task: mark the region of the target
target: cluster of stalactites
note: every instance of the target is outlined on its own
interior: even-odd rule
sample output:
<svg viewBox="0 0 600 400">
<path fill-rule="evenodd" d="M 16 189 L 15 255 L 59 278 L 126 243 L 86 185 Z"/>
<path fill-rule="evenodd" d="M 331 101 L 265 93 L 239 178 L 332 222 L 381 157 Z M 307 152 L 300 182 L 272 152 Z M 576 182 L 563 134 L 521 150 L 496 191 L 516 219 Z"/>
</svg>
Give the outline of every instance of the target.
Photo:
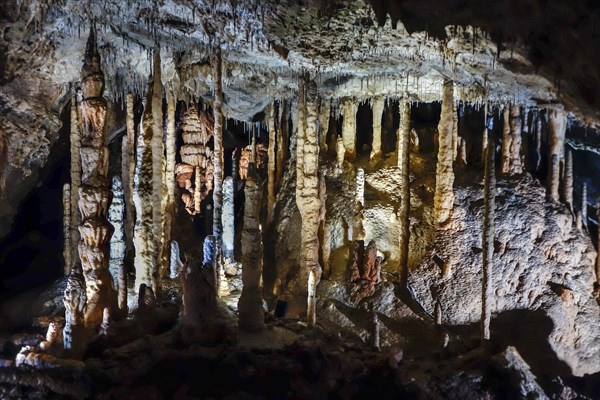
<svg viewBox="0 0 600 400">
<path fill-rule="evenodd" d="M 192 215 L 200 214 L 201 203 L 213 189 L 213 152 L 207 145 L 213 135 L 213 117 L 208 113 L 198 110 L 192 106 L 184 114 L 182 126 L 182 135 L 184 144 L 180 150 L 182 162 L 175 167 L 176 180 L 180 187 L 184 189 L 182 197 L 187 212 Z"/>
</svg>

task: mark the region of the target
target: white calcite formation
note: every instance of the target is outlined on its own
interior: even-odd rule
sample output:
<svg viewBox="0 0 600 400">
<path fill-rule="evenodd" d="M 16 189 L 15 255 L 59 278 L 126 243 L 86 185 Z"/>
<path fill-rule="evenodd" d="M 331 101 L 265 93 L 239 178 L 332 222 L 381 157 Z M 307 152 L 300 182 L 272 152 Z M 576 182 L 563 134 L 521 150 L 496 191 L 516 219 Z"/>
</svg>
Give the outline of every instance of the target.
<svg viewBox="0 0 600 400">
<path fill-rule="evenodd" d="M 385 98 L 379 97 L 372 100 L 373 124 L 373 134 L 372 147 L 370 157 L 372 159 L 381 154 L 382 127 L 382 123 L 383 113 L 385 105 Z"/>
<path fill-rule="evenodd" d="M 398 132 L 398 166 L 400 175 L 401 185 L 399 216 L 399 263 L 398 272 L 400 276 L 400 283 L 405 286 L 408 278 L 408 263 L 409 251 L 410 229 L 410 150 L 411 110 L 410 103 L 404 99 L 400 106 L 400 128 Z"/>
<path fill-rule="evenodd" d="M 112 182 L 112 189 L 113 199 L 108 211 L 108 219 L 115 230 L 110 240 L 110 247 L 109 270 L 113 278 L 114 286 L 118 288 L 119 294 L 121 291 L 119 277 L 119 271 L 123 268 L 125 253 L 124 228 L 124 205 L 123 188 L 120 177 L 114 176 Z"/>
<path fill-rule="evenodd" d="M 436 182 L 434 198 L 434 216 L 438 225 L 443 225 L 450 217 L 451 212 L 453 208 L 454 198 L 453 186 L 454 182 L 453 159 L 454 161 L 453 152 L 454 108 L 454 84 L 450 81 L 445 81 L 443 88 L 442 110 L 438 130 L 439 143 L 436 172 Z"/>
<path fill-rule="evenodd" d="M 559 194 L 559 186 L 561 173 L 560 169 L 564 161 L 564 145 L 566 130 L 566 115 L 564 111 L 559 109 L 549 110 L 549 135 L 548 164 L 549 168 L 547 177 L 548 185 L 548 191 L 550 199 L 556 202 L 560 201 Z"/>
<path fill-rule="evenodd" d="M 67 286 L 64 293 L 65 319 L 65 324 L 63 332 L 64 348 L 67 353 L 74 358 L 78 358 L 82 356 L 86 346 L 85 339 L 85 324 L 84 315 L 86 304 L 86 294 L 85 283 L 82 276 L 76 271 L 72 271 L 68 277 Z"/>
<path fill-rule="evenodd" d="M 357 111 L 356 100 L 352 98 L 348 98 L 343 100 L 341 107 L 343 121 L 342 130 L 342 138 L 345 151 L 345 158 L 352 160 L 356 153 L 356 115 Z"/>
<path fill-rule="evenodd" d="M 111 198 L 107 176 L 108 170 L 108 152 L 106 130 L 107 101 L 102 95 L 104 88 L 104 76 L 101 69 L 100 56 L 97 49 L 95 33 L 92 28 L 87 42 L 84 63 L 81 73 L 83 99 L 80 106 L 81 114 L 81 183 L 78 202 L 82 220 L 79 229 L 81 239 L 78 248 L 85 281 L 87 300 L 85 311 L 85 326 L 97 326 L 101 323 L 103 308 L 114 305 L 116 298 L 109 270 L 109 243 L 113 229 L 106 217 Z"/>
</svg>

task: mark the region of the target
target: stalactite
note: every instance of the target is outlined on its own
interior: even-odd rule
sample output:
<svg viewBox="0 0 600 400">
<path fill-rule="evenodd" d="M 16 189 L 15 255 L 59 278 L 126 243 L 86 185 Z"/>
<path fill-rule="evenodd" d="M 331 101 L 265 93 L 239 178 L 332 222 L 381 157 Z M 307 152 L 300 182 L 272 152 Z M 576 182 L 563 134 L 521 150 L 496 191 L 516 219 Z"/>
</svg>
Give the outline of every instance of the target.
<svg viewBox="0 0 600 400">
<path fill-rule="evenodd" d="M 354 158 L 356 151 L 356 114 L 357 110 L 355 100 L 351 98 L 349 98 L 342 101 L 342 113 L 343 119 L 342 132 L 342 136 L 345 153 L 344 158 L 351 160 Z M 338 149 L 340 148 L 338 143 Z"/>
<path fill-rule="evenodd" d="M 573 165 L 572 152 L 570 149 L 566 151 L 565 160 L 565 167 L 563 187 L 564 195 L 564 199 L 565 203 L 569 209 L 573 214 L 575 211 L 573 205 L 573 185 L 574 181 L 573 170 Z"/>
<path fill-rule="evenodd" d="M 222 216 L 223 236 L 223 256 L 225 264 L 234 262 L 235 225 L 234 220 L 234 194 L 233 177 L 228 177 L 224 179 L 223 192 L 223 212 Z"/>
<path fill-rule="evenodd" d="M 275 156 L 276 144 L 276 138 L 277 134 L 275 121 L 276 115 L 275 103 L 272 103 L 270 108 L 268 125 L 269 123 L 268 162 L 268 186 L 267 209 L 267 227 L 271 225 L 273 218 L 275 198 L 275 184 L 276 162 Z"/>
<path fill-rule="evenodd" d="M 485 166 L 486 158 L 486 153 L 489 140 L 488 121 L 488 105 L 486 102 L 484 105 L 484 128 L 482 136 L 482 148 L 481 159 L 483 165 L 484 163 Z"/>
<path fill-rule="evenodd" d="M 86 290 L 84 280 L 79 271 L 74 269 L 68 277 L 67 284 L 64 294 L 65 316 L 65 324 L 63 332 L 64 348 L 68 355 L 73 358 L 80 358 L 83 354 L 86 346 L 85 339 L 85 319 L 84 315 L 86 304 Z"/>
<path fill-rule="evenodd" d="M 494 254 L 495 216 L 495 194 L 496 190 L 495 167 L 495 161 L 494 157 L 495 149 L 493 138 L 490 138 L 489 145 L 487 149 L 486 160 L 484 174 L 484 213 L 482 245 L 483 249 L 483 253 L 482 302 L 481 333 L 481 341 L 483 345 L 490 340 L 491 309 L 493 305 L 493 296 L 494 292 L 493 285 Z"/>
<path fill-rule="evenodd" d="M 64 242 L 63 249 L 64 269 L 64 273 L 66 277 L 69 274 L 71 269 L 72 263 L 73 246 L 71 240 L 71 188 L 69 183 L 63 184 L 63 232 Z"/>
<path fill-rule="evenodd" d="M 452 147 L 453 161 L 456 161 L 458 156 L 459 139 L 458 130 L 458 103 L 455 98 L 453 102 L 452 121 Z"/>
<path fill-rule="evenodd" d="M 549 125 L 550 129 L 549 142 L 549 148 L 548 152 L 549 156 L 549 169 L 547 177 L 548 180 L 549 194 L 551 200 L 557 202 L 559 201 L 560 165 L 564 157 L 564 144 L 566 129 L 566 113 L 562 110 L 553 109 L 549 113 Z"/>
<path fill-rule="evenodd" d="M 244 218 L 244 225 L 242 233 L 242 266 L 242 275 L 243 289 L 238 303 L 239 315 L 239 326 L 241 331 L 252 332 L 263 330 L 265 326 L 264 321 L 264 312 L 262 294 L 263 245 L 260 223 L 260 210 L 262 198 L 262 186 L 260 177 L 255 169 L 254 164 L 250 164 L 244 191 L 245 195 Z"/>
<path fill-rule="evenodd" d="M 172 248 L 171 243 L 171 234 L 172 226 L 174 222 L 176 209 L 175 204 L 175 179 L 176 151 L 175 116 L 177 99 L 172 87 L 167 90 L 167 117 L 166 138 L 165 142 L 166 148 L 165 183 L 167 193 L 164 217 L 163 240 L 163 257 L 168 258 L 169 276 L 171 272 L 171 262 L 173 258 L 169 253 Z"/>
<path fill-rule="evenodd" d="M 213 105 L 214 121 L 214 130 L 213 175 L 213 235 L 216 241 L 215 246 L 216 259 L 214 265 L 217 278 L 217 285 L 219 296 L 223 295 L 227 292 L 227 288 L 222 261 L 222 231 L 223 183 L 224 174 L 223 169 L 223 112 L 222 108 L 223 100 L 222 69 L 222 57 L 221 48 L 218 46 L 215 51 L 213 70 L 214 76 L 214 89 L 215 97 Z"/>
<path fill-rule="evenodd" d="M 280 108 L 279 112 L 280 116 L 279 121 L 277 132 L 277 137 L 276 141 L 277 145 L 276 158 L 276 184 L 279 188 L 283 176 L 284 168 L 284 161 L 286 154 L 286 148 L 284 139 L 287 135 L 288 129 L 288 115 L 286 101 L 282 101 L 279 106 Z M 283 135 L 285 131 L 286 135 Z"/>
<path fill-rule="evenodd" d="M 160 278 L 168 276 L 168 242 L 165 241 L 164 233 L 165 225 L 165 211 L 167 203 L 167 193 L 165 173 L 165 148 L 163 142 L 163 88 L 161 78 L 161 68 L 160 49 L 156 47 L 153 53 L 153 79 L 152 84 L 153 88 L 151 97 L 152 135 L 151 143 L 152 151 L 152 203 L 153 236 L 155 252 L 155 257 L 156 279 L 152 288 L 157 296 L 160 292 Z"/>
<path fill-rule="evenodd" d="M 340 136 L 337 137 L 336 156 L 336 165 L 339 171 L 340 169 L 341 171 L 343 164 L 346 150 L 345 149 L 343 138 Z"/>
<path fill-rule="evenodd" d="M 329 123 L 331 110 L 331 106 L 330 102 L 325 100 L 321 99 L 319 109 L 319 138 L 320 152 L 325 153 L 328 151 L 327 136 L 328 138 Z"/>
<path fill-rule="evenodd" d="M 439 134 L 438 156 L 436 170 L 436 184 L 434 198 L 434 213 L 436 222 L 438 227 L 445 223 L 449 218 L 453 207 L 454 200 L 453 185 L 454 181 L 452 143 L 453 119 L 453 83 L 445 80 L 443 88 L 442 109 L 438 128 Z"/>
<path fill-rule="evenodd" d="M 382 121 L 385 103 L 385 98 L 381 97 L 378 97 L 372 100 L 373 126 L 373 133 L 372 148 L 370 158 L 373 159 L 380 155 L 381 155 L 381 143 L 382 125 Z"/>
<path fill-rule="evenodd" d="M 539 115 L 536 118 L 536 127 L 535 142 L 536 140 L 535 148 L 536 160 L 535 165 L 535 169 L 538 173 L 541 167 L 542 155 L 541 151 L 542 139 L 542 119 Z"/>
<path fill-rule="evenodd" d="M 318 235 L 320 206 L 318 166 L 319 162 L 319 152 L 317 132 L 317 90 L 315 82 L 304 79 L 301 82 L 299 105 L 299 122 L 296 147 L 297 155 L 296 172 L 297 176 L 296 191 L 296 202 L 302 219 L 301 234 L 301 250 L 302 257 L 300 279 L 308 282 L 307 293 L 307 320 L 309 327 L 314 327 L 316 320 L 316 288 L 322 272 L 319 263 L 319 250 Z"/>
<path fill-rule="evenodd" d="M 122 181 L 125 210 L 124 230 L 125 238 L 125 250 L 128 261 L 130 259 L 128 254 L 133 255 L 134 251 L 133 243 L 134 237 L 134 228 L 136 216 L 135 207 L 133 200 L 134 181 L 135 169 L 135 141 L 134 104 L 134 94 L 128 93 L 126 99 L 126 124 L 127 134 L 123 136 L 122 145 L 121 176 Z M 121 310 L 121 301 L 118 306 Z M 119 290 L 119 296 L 122 294 Z"/>
<path fill-rule="evenodd" d="M 100 56 L 97 49 L 94 28 L 92 29 L 86 46 L 84 64 L 81 71 L 83 100 L 81 104 L 81 121 L 82 136 L 80 153 L 82 171 L 78 205 L 82 220 L 79 230 L 81 239 L 79 243 L 79 253 L 86 285 L 86 294 L 87 300 L 85 314 L 85 326 L 97 326 L 101 323 L 103 309 L 116 301 L 112 280 L 108 269 L 109 243 L 112 232 L 112 227 L 106 217 L 111 197 L 107 176 L 108 170 L 108 153 L 106 129 L 107 102 L 102 95 L 104 88 L 104 76 L 100 66 Z"/>
<path fill-rule="evenodd" d="M 70 224 L 71 264 L 65 267 L 65 271 L 68 267 L 69 273 L 73 268 L 73 266 L 79 259 L 78 249 L 76 245 L 80 240 L 78 228 L 80 222 L 78 206 L 79 196 L 79 189 L 81 185 L 81 161 L 80 154 L 81 142 L 80 123 L 76 96 L 73 96 L 71 102 L 70 153 L 70 170 L 71 174 L 70 193 Z"/>
<path fill-rule="evenodd" d="M 508 152 L 509 154 L 509 158 L 508 173 L 511 175 L 518 175 L 523 173 L 523 165 L 521 157 L 522 131 L 523 122 L 522 121 L 521 108 L 518 106 L 512 106 L 510 109 L 510 140 Z"/>
<path fill-rule="evenodd" d="M 511 158 L 510 151 L 511 145 L 510 114 L 510 108 L 508 105 L 504 105 L 502 117 L 503 117 L 502 135 L 501 152 L 501 174 L 508 174 L 510 170 L 510 164 Z"/>
<path fill-rule="evenodd" d="M 353 241 L 363 240 L 365 239 L 364 220 L 364 206 L 365 200 L 364 195 L 365 175 L 363 169 L 359 168 L 356 173 L 355 196 L 352 225 L 352 234 L 351 236 Z"/>
<path fill-rule="evenodd" d="M 411 110 L 410 103 L 405 100 L 401 102 L 400 115 L 400 128 L 398 133 L 399 151 L 399 158 L 400 182 L 401 191 L 400 196 L 399 219 L 399 272 L 401 286 L 406 286 L 408 281 L 408 260 L 410 233 L 410 151 L 410 124 Z"/>
<path fill-rule="evenodd" d="M 459 144 L 458 147 L 457 163 L 462 166 L 468 165 L 467 164 L 467 159 L 466 140 L 463 138 L 459 136 L 458 139 Z"/>
</svg>

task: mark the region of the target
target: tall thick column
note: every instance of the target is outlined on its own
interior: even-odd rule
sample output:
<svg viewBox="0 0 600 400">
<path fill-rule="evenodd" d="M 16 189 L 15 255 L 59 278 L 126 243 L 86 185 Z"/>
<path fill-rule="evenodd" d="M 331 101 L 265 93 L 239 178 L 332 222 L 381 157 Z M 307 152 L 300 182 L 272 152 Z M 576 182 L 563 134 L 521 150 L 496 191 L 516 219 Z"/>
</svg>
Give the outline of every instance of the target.
<svg viewBox="0 0 600 400">
<path fill-rule="evenodd" d="M 135 212 L 135 206 L 133 200 L 135 165 L 135 141 L 134 104 L 134 95 L 130 93 L 126 96 L 126 124 L 127 134 L 123 137 L 122 144 L 121 177 L 122 182 L 125 211 L 124 229 L 126 260 L 130 260 L 134 253 L 134 247 L 133 242 L 134 238 Z"/>
<path fill-rule="evenodd" d="M 254 332 L 265 329 L 262 290 L 263 246 L 260 225 L 260 211 L 262 196 L 262 187 L 259 176 L 252 162 L 249 166 L 244 192 L 245 193 L 244 224 L 242 234 L 242 275 L 243 289 L 238 303 L 239 315 L 239 326 L 241 331 Z"/>
<path fill-rule="evenodd" d="M 167 193 L 164 221 L 163 241 L 165 250 L 163 256 L 169 258 L 169 274 L 171 269 L 171 261 L 174 257 L 170 254 L 171 248 L 171 235 L 172 225 L 175 219 L 175 180 L 176 148 L 175 117 L 177 100 L 174 87 L 170 87 L 167 91 L 167 114 L 166 143 L 166 154 L 165 181 Z"/>
<path fill-rule="evenodd" d="M 71 112 L 70 121 L 71 125 L 70 134 L 70 164 L 71 168 L 70 199 L 70 226 L 71 258 L 70 256 L 71 264 L 65 267 L 65 272 L 70 272 L 74 264 L 79 262 L 79 257 L 77 245 L 80 239 L 78 228 L 80 221 L 78 205 L 79 197 L 79 189 L 81 185 L 81 155 L 80 157 L 81 139 L 79 113 L 77 96 L 73 96 L 71 102 Z"/>
<path fill-rule="evenodd" d="M 273 102 L 270 107 L 268 126 L 269 132 L 268 155 L 268 187 L 267 210 L 267 227 L 271 224 L 273 220 L 275 197 L 275 185 L 276 163 L 275 153 L 276 147 L 276 138 L 277 134 L 275 121 L 276 115 L 275 103 Z"/>
<path fill-rule="evenodd" d="M 84 63 L 81 74 L 82 78 L 81 128 L 82 136 L 80 153 L 82 173 L 79 194 L 79 208 L 82 220 L 79 230 L 81 239 L 79 243 L 79 252 L 85 280 L 87 301 L 85 315 L 85 326 L 99 326 L 102 322 L 103 308 L 114 305 L 116 298 L 108 267 L 109 255 L 109 243 L 113 229 L 106 217 L 111 198 L 107 177 L 108 169 L 108 152 L 106 130 L 107 102 L 102 95 L 104 88 L 104 75 L 101 69 L 100 56 L 97 50 L 94 27 L 92 28 L 86 47 Z"/>
<path fill-rule="evenodd" d="M 70 272 L 72 265 L 73 245 L 71 239 L 71 188 L 69 183 L 65 183 L 63 186 L 63 242 L 64 273 L 66 277 Z"/>
<path fill-rule="evenodd" d="M 314 81 L 309 81 L 305 78 L 301 82 L 299 93 L 299 122 L 297 138 L 297 159 L 296 171 L 297 175 L 296 192 L 296 201 L 301 217 L 301 252 L 302 256 L 300 278 L 308 283 L 307 288 L 307 319 L 309 327 L 313 327 L 316 322 L 316 288 L 322 272 L 319 263 L 319 243 L 318 236 L 320 205 L 318 168 L 319 164 L 319 150 L 317 132 L 317 88 Z"/>
<path fill-rule="evenodd" d="M 549 111 L 549 147 L 548 151 L 549 161 L 549 169 L 547 177 L 548 183 L 548 190 L 549 196 L 553 201 L 558 202 L 559 198 L 560 166 L 564 159 L 564 145 L 566 130 L 566 115 L 564 110 L 553 109 Z"/>
<path fill-rule="evenodd" d="M 356 117 L 357 109 L 355 100 L 351 98 L 348 98 L 342 101 L 342 114 L 343 118 L 342 133 L 342 137 L 345 150 L 345 158 L 352 160 L 356 153 Z"/>
<path fill-rule="evenodd" d="M 495 176 L 495 165 L 494 156 L 495 150 L 493 140 L 491 137 L 488 147 L 487 145 L 485 164 L 484 177 L 484 216 L 482 237 L 483 257 L 482 296 L 481 339 L 483 345 L 490 340 L 490 333 L 491 311 L 493 300 L 493 280 L 492 275 L 494 262 L 493 258 L 494 252 L 494 244 L 495 226 L 494 222 L 495 214 L 495 187 L 496 183 Z"/>
<path fill-rule="evenodd" d="M 222 73 L 222 55 L 220 45 L 215 50 L 213 70 L 215 87 L 214 88 L 215 97 L 213 105 L 214 121 L 214 135 L 213 174 L 214 178 L 213 195 L 213 235 L 216 241 L 215 250 L 216 258 L 215 266 L 217 277 L 217 287 L 219 287 L 219 293 L 223 293 L 224 277 L 221 248 L 222 246 L 222 215 L 223 195 L 222 191 L 223 185 L 223 147 L 222 143 L 223 137 L 223 112 L 222 108 L 223 100 Z"/>
<path fill-rule="evenodd" d="M 165 216 L 165 212 L 167 200 L 167 191 L 165 183 L 165 148 L 163 142 L 163 88 L 161 78 L 161 67 L 160 50 L 157 46 L 154 50 L 153 71 L 153 88 L 151 100 L 152 104 L 151 110 L 152 114 L 152 137 L 151 141 L 152 153 L 152 199 L 153 236 L 155 251 L 155 263 L 157 270 L 157 278 L 156 285 L 152 288 L 157 297 L 160 292 L 160 286 L 159 279 L 168 276 L 169 261 L 168 252 L 170 243 L 164 241 Z"/>
<path fill-rule="evenodd" d="M 401 186 L 401 194 L 399 212 L 399 268 L 400 282 L 402 286 L 406 286 L 408 281 L 408 260 L 410 233 L 410 150 L 410 127 L 411 107 L 409 101 L 403 100 L 400 106 L 400 127 L 398 137 L 399 147 L 398 158 L 399 156 L 398 166 L 400 170 Z"/>
<path fill-rule="evenodd" d="M 372 148 L 370 156 L 371 160 L 381 154 L 381 145 L 382 125 L 382 121 L 385 103 L 385 98 L 381 97 L 378 97 L 372 100 L 373 126 L 373 133 Z"/>
<path fill-rule="evenodd" d="M 438 127 L 438 154 L 436 170 L 436 184 L 434 198 L 434 210 L 435 222 L 439 226 L 445 223 L 448 219 L 452 210 L 454 201 L 453 185 L 454 181 L 453 162 L 453 135 L 454 123 L 453 112 L 454 108 L 453 85 L 452 81 L 446 80 L 443 85 L 442 104 L 440 120 Z"/>
</svg>

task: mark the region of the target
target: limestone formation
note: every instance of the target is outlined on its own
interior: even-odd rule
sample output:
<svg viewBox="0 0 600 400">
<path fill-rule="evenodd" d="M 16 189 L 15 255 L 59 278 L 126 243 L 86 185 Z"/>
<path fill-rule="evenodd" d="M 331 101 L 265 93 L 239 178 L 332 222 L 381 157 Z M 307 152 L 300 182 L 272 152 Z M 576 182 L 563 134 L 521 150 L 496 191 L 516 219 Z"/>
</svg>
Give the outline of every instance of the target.
<svg viewBox="0 0 600 400">
<path fill-rule="evenodd" d="M 134 229 L 136 217 L 136 212 L 133 198 L 135 170 L 135 146 L 136 136 L 134 116 L 134 94 L 128 93 L 126 97 L 126 135 L 123 136 L 122 143 L 121 175 L 125 212 L 125 217 L 123 225 L 124 231 L 126 259 L 131 260 L 130 255 L 133 255 L 134 249 L 133 241 L 134 239 Z"/>
<path fill-rule="evenodd" d="M 365 200 L 364 195 L 365 176 L 363 168 L 359 168 L 356 174 L 356 178 L 355 197 L 353 214 L 352 223 L 352 234 L 351 236 L 353 241 L 364 240 L 365 236 L 364 223 L 363 225 L 364 217 L 363 213 Z"/>
<path fill-rule="evenodd" d="M 214 129 L 213 117 L 209 114 L 198 110 L 195 106 L 189 106 L 184 114 L 182 124 L 182 136 L 184 144 L 180 150 L 182 163 L 177 164 L 175 168 L 176 180 L 180 188 L 185 189 L 182 198 L 187 212 L 192 215 L 200 214 L 201 203 L 209 194 L 213 184 L 213 151 L 208 147 L 208 143 L 213 135 Z"/>
<path fill-rule="evenodd" d="M 65 266 L 65 272 L 71 272 L 73 265 L 79 258 L 78 249 L 77 245 L 80 239 L 79 234 L 78 227 L 80 223 L 80 219 L 78 207 L 79 195 L 79 189 L 81 185 L 81 158 L 80 154 L 81 140 L 79 112 L 79 108 L 77 102 L 77 96 L 74 95 L 71 100 L 70 131 L 70 170 L 71 174 L 70 179 L 70 232 L 71 254 L 70 258 L 71 264 Z"/>
<path fill-rule="evenodd" d="M 94 27 L 92 28 L 86 46 L 84 62 L 81 73 L 82 78 L 81 127 L 81 186 L 79 190 L 79 209 L 82 220 L 79 230 L 81 239 L 79 243 L 79 254 L 86 284 L 87 300 L 85 314 L 85 326 L 97 326 L 101 323 L 103 309 L 116 301 L 111 277 L 108 269 L 109 253 L 109 242 L 113 229 L 106 217 L 111 198 L 107 177 L 108 169 L 108 152 L 106 130 L 107 101 L 102 97 L 104 86 L 104 76 L 100 66 L 100 56 L 97 49 Z"/>
<path fill-rule="evenodd" d="M 109 333 L 110 328 L 111 324 L 111 315 L 110 308 L 106 307 L 103 311 L 103 318 L 101 326 L 100 324 L 99 334 L 103 336 L 107 336 Z"/>
<path fill-rule="evenodd" d="M 215 251 L 216 257 L 216 261 L 213 265 L 216 271 L 217 281 L 220 296 L 227 290 L 222 262 L 222 236 L 223 232 L 222 221 L 223 193 L 223 180 L 224 176 L 223 167 L 223 111 L 222 107 L 223 101 L 222 64 L 222 57 L 221 48 L 217 46 L 215 54 L 213 67 L 214 79 L 214 89 L 215 97 L 213 105 L 214 121 L 214 129 L 213 180 L 213 235 L 216 241 Z"/>
<path fill-rule="evenodd" d="M 587 207 L 588 209 L 587 198 L 587 182 L 583 182 L 582 192 L 581 197 L 581 216 L 583 229 L 587 230 L 588 218 Z"/>
<path fill-rule="evenodd" d="M 379 351 L 380 351 L 380 322 L 378 316 L 376 312 L 372 312 L 371 315 L 371 330 L 372 328 L 371 335 L 371 345 L 374 350 Z"/>
<path fill-rule="evenodd" d="M 264 329 L 264 314 L 262 294 L 262 281 L 263 253 L 262 234 L 260 226 L 260 209 L 262 197 L 262 187 L 261 180 L 252 163 L 250 165 L 245 186 L 244 226 L 242 233 L 242 277 L 243 287 L 241 296 L 238 303 L 239 317 L 239 326 L 241 331 L 256 332 Z"/>
<path fill-rule="evenodd" d="M 73 246 L 71 240 L 71 229 L 72 225 L 71 220 L 71 187 L 69 183 L 63 184 L 63 238 L 64 242 L 63 247 L 64 271 L 65 276 L 69 274 L 71 269 L 72 264 Z"/>
<path fill-rule="evenodd" d="M 55 350 L 62 349 L 64 345 L 63 333 L 59 323 L 55 321 L 51 321 L 48 326 L 47 332 L 44 341 L 40 343 L 40 349 L 45 351 L 54 352 Z"/>
<path fill-rule="evenodd" d="M 223 203 L 222 224 L 223 228 L 222 247 L 224 263 L 234 263 L 235 224 L 234 207 L 234 194 L 233 177 L 228 177 L 224 179 L 223 190 Z"/>
<path fill-rule="evenodd" d="M 347 159 L 352 160 L 356 153 L 356 115 L 357 109 L 355 100 L 351 98 L 347 98 L 342 101 L 341 109 L 343 118 L 342 133 L 343 144 L 345 149 L 345 154 L 344 158 Z"/>
<path fill-rule="evenodd" d="M 121 269 L 124 268 L 125 249 L 124 234 L 124 205 L 123 190 L 121 180 L 117 175 L 112 180 L 112 187 L 113 199 L 108 211 L 108 219 L 115 230 L 110 240 L 110 247 L 109 270 L 112 276 L 114 285 L 120 290 L 118 286 L 118 279 Z"/>
<path fill-rule="evenodd" d="M 183 266 L 180 257 L 180 251 L 178 241 L 171 241 L 170 264 L 170 279 L 176 279 L 179 275 L 182 270 Z"/>
<path fill-rule="evenodd" d="M 316 288 L 322 272 L 319 263 L 319 249 L 318 236 L 320 203 L 319 188 L 319 154 L 317 121 L 317 89 L 315 83 L 304 78 L 301 82 L 299 105 L 299 123 L 296 148 L 297 153 L 296 158 L 296 203 L 302 219 L 301 230 L 301 270 L 299 274 L 301 281 L 308 282 L 308 298 L 307 319 L 309 327 L 313 327 L 316 321 Z"/>
<path fill-rule="evenodd" d="M 382 122 L 383 114 L 385 103 L 385 98 L 379 97 L 372 100 L 373 124 L 373 135 L 372 148 L 370 158 L 373 159 L 381 154 L 381 142 Z"/>
<path fill-rule="evenodd" d="M 171 232 L 174 220 L 175 220 L 176 206 L 175 192 L 176 190 L 175 171 L 176 161 L 176 135 L 175 133 L 176 119 L 175 111 L 176 112 L 177 99 L 172 87 L 167 92 L 167 121 L 166 138 L 165 142 L 166 146 L 166 159 L 165 174 L 167 194 L 165 213 L 165 222 L 163 235 L 164 237 L 164 243 L 172 249 Z M 172 255 L 169 258 L 169 265 L 171 265 Z M 164 256 L 169 255 L 166 250 Z M 168 271 L 171 272 L 171 267 Z"/>
<path fill-rule="evenodd" d="M 453 185 L 454 181 L 453 160 L 453 146 L 452 142 L 454 125 L 453 116 L 453 111 L 454 97 L 453 93 L 454 87 L 453 82 L 446 80 L 443 87 L 442 110 L 438 127 L 439 135 L 439 144 L 436 171 L 436 184 L 434 198 L 434 211 L 435 221 L 438 226 L 442 226 L 448 219 L 453 208 L 454 198 Z"/>
<path fill-rule="evenodd" d="M 542 118 L 536 114 L 535 117 L 535 122 L 536 126 L 535 131 L 535 171 L 538 173 L 541 167 L 542 157 L 542 153 L 541 149 L 542 145 Z"/>
<path fill-rule="evenodd" d="M 510 107 L 506 105 L 503 112 L 503 120 L 502 153 L 501 170 L 503 174 L 514 175 L 523 173 L 523 169 L 521 157 L 522 129 L 522 118 L 519 106 L 514 105 Z"/>
<path fill-rule="evenodd" d="M 401 186 L 399 214 L 399 271 L 400 281 L 401 285 L 406 286 L 408 279 L 408 258 L 410 234 L 410 147 L 410 114 L 411 110 L 409 101 L 401 101 L 400 118 L 400 128 L 398 134 L 399 149 L 398 154 L 398 166 L 400 174 Z"/>
<path fill-rule="evenodd" d="M 342 168 L 345 156 L 346 151 L 343 138 L 340 136 L 337 137 L 336 146 L 336 164 L 339 170 Z"/>
<path fill-rule="evenodd" d="M 276 115 L 275 103 L 272 103 L 270 107 L 268 125 L 269 132 L 268 155 L 268 182 L 267 205 L 267 227 L 270 226 L 273 219 L 275 196 L 275 185 L 276 163 L 275 153 L 276 149 L 276 140 L 277 134 L 275 121 Z"/>
<path fill-rule="evenodd" d="M 564 199 L 565 203 L 570 210 L 574 213 L 573 192 L 573 185 L 574 181 L 573 170 L 573 163 L 572 152 L 570 149 L 566 151 L 565 160 L 565 167 L 563 185 L 563 191 Z"/>
<path fill-rule="evenodd" d="M 72 271 L 68 277 L 67 284 L 64 294 L 65 316 L 65 326 L 63 332 L 64 348 L 71 358 L 80 358 L 83 354 L 86 345 L 85 340 L 85 323 L 86 291 L 84 279 L 78 271 Z"/>
<path fill-rule="evenodd" d="M 165 240 L 164 229 L 165 231 L 165 212 L 167 201 L 167 194 L 165 172 L 165 148 L 163 142 L 163 88 L 161 78 L 161 66 L 160 49 L 157 45 L 153 52 L 153 67 L 152 84 L 153 88 L 151 97 L 152 139 L 151 137 L 152 167 L 152 218 L 154 247 L 155 251 L 154 255 L 157 280 L 152 288 L 157 295 L 160 291 L 160 286 L 159 279 L 168 275 L 168 248 L 169 242 Z"/>
<path fill-rule="evenodd" d="M 600 250 L 596 253 L 598 254 L 596 258 L 595 272 L 597 285 L 600 285 Z M 600 201 L 599 201 L 596 206 L 597 213 L 597 217 L 600 218 Z M 600 229 L 598 229 L 598 234 L 597 238 L 600 239 Z"/>
<path fill-rule="evenodd" d="M 196 327 L 200 327 L 213 317 L 216 311 L 217 303 L 217 296 L 216 277 L 215 270 L 213 266 L 216 257 L 215 250 L 215 239 L 211 234 L 205 238 L 204 245 L 204 259 L 201 264 L 199 260 L 195 260 L 190 256 L 186 256 L 184 261 L 183 286 L 183 305 L 182 320 L 184 324 Z"/>
<path fill-rule="evenodd" d="M 331 106 L 330 102 L 323 99 L 321 99 L 319 107 L 319 138 L 320 152 L 325 154 L 328 150 L 327 140 L 329 128 L 329 123 L 331 110 Z"/>
<path fill-rule="evenodd" d="M 561 172 L 560 170 L 564 157 L 564 143 L 566 131 L 566 115 L 563 110 L 555 109 L 549 110 L 549 146 L 548 150 L 549 160 L 549 169 L 547 177 L 549 197 L 552 201 L 559 202 L 559 185 Z"/>
<path fill-rule="evenodd" d="M 278 125 L 276 143 L 277 143 L 276 158 L 276 186 L 279 187 L 283 176 L 284 168 L 284 160 L 286 156 L 286 151 L 285 140 L 284 138 L 288 136 L 288 123 L 287 102 L 284 100 L 282 100 L 279 105 Z"/>
<path fill-rule="evenodd" d="M 493 284 L 494 254 L 495 222 L 494 224 L 495 212 L 495 197 L 496 193 L 495 164 L 495 148 L 493 138 L 490 139 L 487 149 L 484 177 L 484 217 L 482 235 L 483 258 L 482 277 L 482 306 L 481 329 L 481 340 L 483 344 L 490 340 L 490 331 L 491 311 L 494 303 L 493 296 L 494 291 Z"/>
</svg>

